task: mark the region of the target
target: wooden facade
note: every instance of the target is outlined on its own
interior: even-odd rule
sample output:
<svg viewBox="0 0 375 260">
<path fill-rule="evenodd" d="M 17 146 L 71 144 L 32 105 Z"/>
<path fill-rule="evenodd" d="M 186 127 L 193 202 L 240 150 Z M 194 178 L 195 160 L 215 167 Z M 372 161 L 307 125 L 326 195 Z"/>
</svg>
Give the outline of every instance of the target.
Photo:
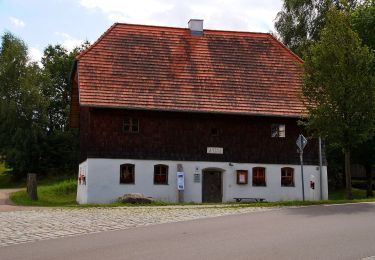
<svg viewBox="0 0 375 260">
<path fill-rule="evenodd" d="M 211 161 L 271 164 L 299 164 L 299 156 L 297 152 L 296 140 L 299 134 L 303 133 L 303 129 L 299 126 L 296 118 L 221 114 L 134 110 L 80 107 L 81 160 L 83 161 L 87 158 L 120 158 L 186 161 Z M 317 140 L 311 139 L 305 149 L 304 158 L 305 163 L 311 165 L 319 165 Z M 124 131 L 124 121 L 130 118 L 139 120 L 139 132 L 133 133 Z M 271 128 L 272 124 L 285 124 L 286 134 L 285 138 L 279 137 L 271 137 Z M 207 147 L 223 147 L 223 154 L 207 154 Z"/>
</svg>

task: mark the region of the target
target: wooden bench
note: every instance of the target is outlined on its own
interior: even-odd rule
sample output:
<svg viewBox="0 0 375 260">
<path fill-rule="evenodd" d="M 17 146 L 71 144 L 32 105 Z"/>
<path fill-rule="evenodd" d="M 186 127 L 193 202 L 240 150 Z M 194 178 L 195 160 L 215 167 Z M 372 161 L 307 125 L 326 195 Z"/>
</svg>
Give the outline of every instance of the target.
<svg viewBox="0 0 375 260">
<path fill-rule="evenodd" d="M 235 202 L 241 202 L 242 200 L 246 200 L 254 202 L 261 202 L 266 200 L 263 198 L 233 198 L 237 201 Z"/>
</svg>

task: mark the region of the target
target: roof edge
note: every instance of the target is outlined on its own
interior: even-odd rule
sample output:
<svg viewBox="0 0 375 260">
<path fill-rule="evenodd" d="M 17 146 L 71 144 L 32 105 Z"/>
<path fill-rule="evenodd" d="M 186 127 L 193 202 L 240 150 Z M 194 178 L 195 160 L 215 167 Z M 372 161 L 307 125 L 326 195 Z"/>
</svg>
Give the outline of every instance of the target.
<svg viewBox="0 0 375 260">
<path fill-rule="evenodd" d="M 118 22 L 115 24 L 120 25 L 135 26 L 139 26 L 153 28 L 175 29 L 178 30 L 190 30 L 186 27 L 168 26 L 158 25 L 140 24 L 124 23 Z M 257 34 L 266 36 L 270 34 L 266 32 L 253 32 L 249 31 L 233 30 L 226 30 L 214 29 L 204 28 L 204 31 L 213 32 L 234 33 Z"/>
<path fill-rule="evenodd" d="M 129 23 L 122 23 L 116 22 L 110 27 L 92 44 L 85 50 L 83 51 L 75 57 L 76 61 L 80 59 L 86 54 L 93 49 L 96 45 L 100 43 L 104 37 L 112 31 L 115 27 L 119 25 L 136 26 L 140 26 L 152 28 L 159 28 L 176 29 L 181 30 L 186 29 L 188 28 L 180 27 L 167 26 L 153 25 L 133 24 Z M 271 33 L 259 32 L 242 31 L 236 30 L 221 30 L 209 29 L 205 29 L 205 31 L 212 32 L 232 33 L 239 34 L 249 34 L 269 37 L 270 38 L 277 43 L 284 49 L 294 57 L 300 64 L 304 63 L 304 61 L 296 54 L 292 51 L 275 37 Z"/>
<path fill-rule="evenodd" d="M 148 108 L 140 107 L 115 106 L 99 105 L 85 104 L 81 104 L 80 102 L 80 106 L 86 107 L 99 108 L 119 109 L 136 110 L 150 111 L 169 112 L 192 113 L 212 114 L 231 115 L 253 116 L 273 117 L 286 118 L 291 118 L 300 119 L 304 116 L 302 111 L 300 115 L 281 115 L 269 114 L 257 113 L 235 112 L 223 112 L 213 111 L 191 110 L 169 109 Z"/>
<path fill-rule="evenodd" d="M 115 23 L 105 31 L 98 39 L 85 50 L 83 51 L 74 58 L 77 60 L 78 60 L 96 46 L 100 41 L 116 27 L 119 23 Z"/>
<path fill-rule="evenodd" d="M 299 63 L 303 64 L 305 62 L 296 54 L 280 41 L 273 35 L 271 33 L 267 33 L 271 39 L 278 43 L 278 44 L 293 56 Z"/>
</svg>

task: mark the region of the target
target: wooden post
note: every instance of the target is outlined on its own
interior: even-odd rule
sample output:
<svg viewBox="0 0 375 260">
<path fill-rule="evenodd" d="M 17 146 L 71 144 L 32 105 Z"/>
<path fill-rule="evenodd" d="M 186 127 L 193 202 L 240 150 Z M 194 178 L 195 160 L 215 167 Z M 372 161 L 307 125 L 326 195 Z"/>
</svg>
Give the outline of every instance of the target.
<svg viewBox="0 0 375 260">
<path fill-rule="evenodd" d="M 33 173 L 28 173 L 27 178 L 27 191 L 28 195 L 31 200 L 38 200 L 37 189 L 37 174 Z"/>
</svg>

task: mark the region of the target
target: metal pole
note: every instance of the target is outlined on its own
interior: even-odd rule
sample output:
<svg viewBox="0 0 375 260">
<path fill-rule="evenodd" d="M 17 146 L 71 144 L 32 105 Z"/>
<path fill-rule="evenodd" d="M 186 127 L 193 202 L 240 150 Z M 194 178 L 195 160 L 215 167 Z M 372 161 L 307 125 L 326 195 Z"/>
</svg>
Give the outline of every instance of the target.
<svg viewBox="0 0 375 260">
<path fill-rule="evenodd" d="M 302 189 L 303 201 L 305 201 L 304 186 L 304 181 L 303 166 L 303 152 L 304 151 L 300 150 L 300 156 L 301 168 L 302 184 Z"/>
<path fill-rule="evenodd" d="M 319 135 L 319 164 L 320 180 L 320 199 L 323 200 L 323 189 L 322 184 L 323 186 L 322 174 L 323 176 L 322 171 L 322 145 L 321 138 Z"/>
</svg>

